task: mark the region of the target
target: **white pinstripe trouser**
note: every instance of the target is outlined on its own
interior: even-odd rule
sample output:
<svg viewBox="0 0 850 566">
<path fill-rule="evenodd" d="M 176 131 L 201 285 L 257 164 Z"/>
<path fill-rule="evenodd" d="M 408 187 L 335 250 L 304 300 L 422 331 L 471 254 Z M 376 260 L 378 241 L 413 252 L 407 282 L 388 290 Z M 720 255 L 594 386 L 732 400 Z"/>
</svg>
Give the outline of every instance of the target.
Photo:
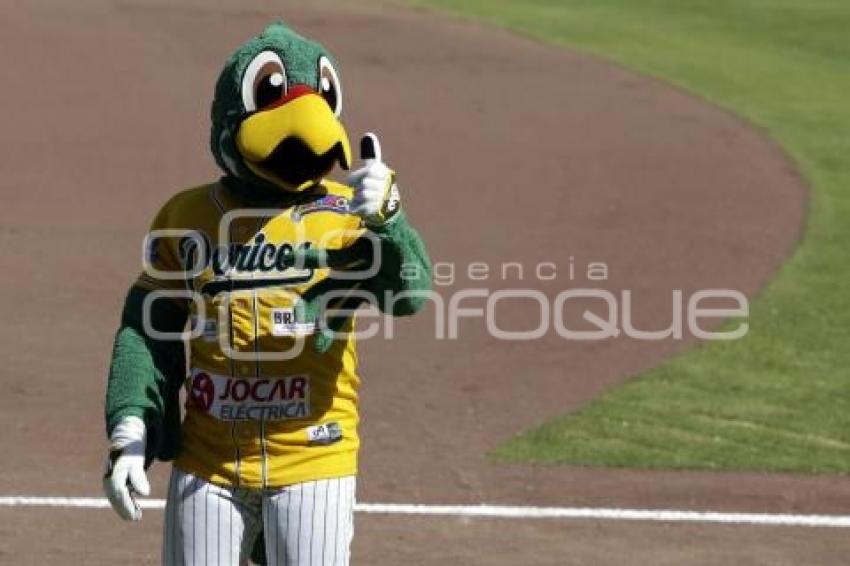
<svg viewBox="0 0 850 566">
<path fill-rule="evenodd" d="M 164 526 L 163 564 L 167 566 L 205 566 L 210 565 L 233 566 L 246 563 L 256 539 L 261 530 L 265 538 L 266 562 L 270 565 L 301 566 L 345 566 L 349 564 L 351 539 L 353 534 L 353 510 L 357 477 L 353 476 L 301 483 L 278 489 L 260 490 L 220 487 L 173 467 L 169 487 Z"/>
</svg>

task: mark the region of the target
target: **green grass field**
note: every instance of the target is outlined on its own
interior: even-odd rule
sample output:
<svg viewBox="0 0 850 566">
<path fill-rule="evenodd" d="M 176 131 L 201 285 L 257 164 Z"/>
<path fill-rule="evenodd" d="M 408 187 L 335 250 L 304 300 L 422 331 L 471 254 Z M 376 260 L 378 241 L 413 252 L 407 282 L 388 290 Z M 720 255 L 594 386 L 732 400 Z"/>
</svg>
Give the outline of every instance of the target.
<svg viewBox="0 0 850 566">
<path fill-rule="evenodd" d="M 415 0 L 417 4 L 492 23 L 539 39 L 591 53 L 690 90 L 762 127 L 788 151 L 813 189 L 803 242 L 775 279 L 751 305 L 750 334 L 739 342 L 706 344 L 606 394 L 582 410 L 519 435 L 493 454 L 499 460 L 623 467 L 834 472 L 850 472 L 850 210 L 850 2 L 843 0 L 618 0 Z"/>
</svg>

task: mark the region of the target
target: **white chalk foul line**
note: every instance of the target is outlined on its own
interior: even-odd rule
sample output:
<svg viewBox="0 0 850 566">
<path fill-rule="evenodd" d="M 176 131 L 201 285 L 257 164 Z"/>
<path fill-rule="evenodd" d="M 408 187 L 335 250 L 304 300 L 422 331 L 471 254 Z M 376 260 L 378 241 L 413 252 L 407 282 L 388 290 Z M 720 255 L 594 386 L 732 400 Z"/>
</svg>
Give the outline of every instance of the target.
<svg viewBox="0 0 850 566">
<path fill-rule="evenodd" d="M 629 509 L 607 508 L 514 506 L 496 505 L 440 505 L 373 503 L 357 503 L 354 510 L 360 513 L 421 516 L 445 516 L 481 518 L 550 519 L 570 519 L 702 523 L 819 527 L 850 527 L 850 515 L 820 515 L 708 512 L 675 510 Z M 102 509 L 110 506 L 105 498 L 79 497 L 52 497 L 6 496 L 0 498 L 0 507 L 37 507 Z M 161 499 L 142 499 L 138 502 L 145 509 L 164 509 L 165 501 Z"/>
<path fill-rule="evenodd" d="M 683 522 L 820 527 L 850 527 L 850 516 L 832 515 L 809 515 L 750 513 L 701 512 L 697 511 L 640 509 L 552 507 L 485 505 L 462 506 L 458 505 L 360 504 L 357 510 L 366 513 L 374 513 L 506 518 L 541 519 L 582 519 L 628 521 Z"/>
</svg>

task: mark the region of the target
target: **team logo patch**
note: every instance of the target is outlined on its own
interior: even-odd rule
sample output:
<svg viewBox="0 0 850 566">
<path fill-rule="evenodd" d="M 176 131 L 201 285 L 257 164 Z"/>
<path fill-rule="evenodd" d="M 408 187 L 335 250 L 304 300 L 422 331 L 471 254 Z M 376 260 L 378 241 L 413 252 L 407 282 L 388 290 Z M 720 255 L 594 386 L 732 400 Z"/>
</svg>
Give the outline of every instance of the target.
<svg viewBox="0 0 850 566">
<path fill-rule="evenodd" d="M 326 195 L 316 200 L 308 203 L 300 204 L 294 208 L 291 217 L 293 220 L 298 221 L 306 215 L 314 212 L 327 211 L 335 212 L 346 215 L 349 211 L 349 203 L 346 197 L 335 195 Z"/>
<path fill-rule="evenodd" d="M 242 378 L 218 375 L 200 371 L 193 373 L 189 389 L 190 404 L 196 409 L 220 420 L 229 421 L 248 421 L 261 420 L 276 421 L 305 418 L 310 416 L 310 382 L 307 376 L 299 375 L 276 378 Z"/>
</svg>

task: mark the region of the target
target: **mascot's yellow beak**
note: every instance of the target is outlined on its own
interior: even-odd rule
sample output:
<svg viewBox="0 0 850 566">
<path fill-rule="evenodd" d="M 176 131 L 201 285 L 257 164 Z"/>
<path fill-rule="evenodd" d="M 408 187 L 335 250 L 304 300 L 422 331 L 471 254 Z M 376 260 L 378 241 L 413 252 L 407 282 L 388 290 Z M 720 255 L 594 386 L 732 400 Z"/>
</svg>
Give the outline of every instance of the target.
<svg viewBox="0 0 850 566">
<path fill-rule="evenodd" d="M 236 145 L 246 164 L 255 174 L 290 191 L 300 191 L 309 187 L 329 173 L 338 161 L 343 169 L 349 169 L 351 162 L 351 149 L 346 131 L 325 100 L 309 87 L 297 84 L 280 101 L 253 114 L 241 123 L 236 138 Z"/>
</svg>

